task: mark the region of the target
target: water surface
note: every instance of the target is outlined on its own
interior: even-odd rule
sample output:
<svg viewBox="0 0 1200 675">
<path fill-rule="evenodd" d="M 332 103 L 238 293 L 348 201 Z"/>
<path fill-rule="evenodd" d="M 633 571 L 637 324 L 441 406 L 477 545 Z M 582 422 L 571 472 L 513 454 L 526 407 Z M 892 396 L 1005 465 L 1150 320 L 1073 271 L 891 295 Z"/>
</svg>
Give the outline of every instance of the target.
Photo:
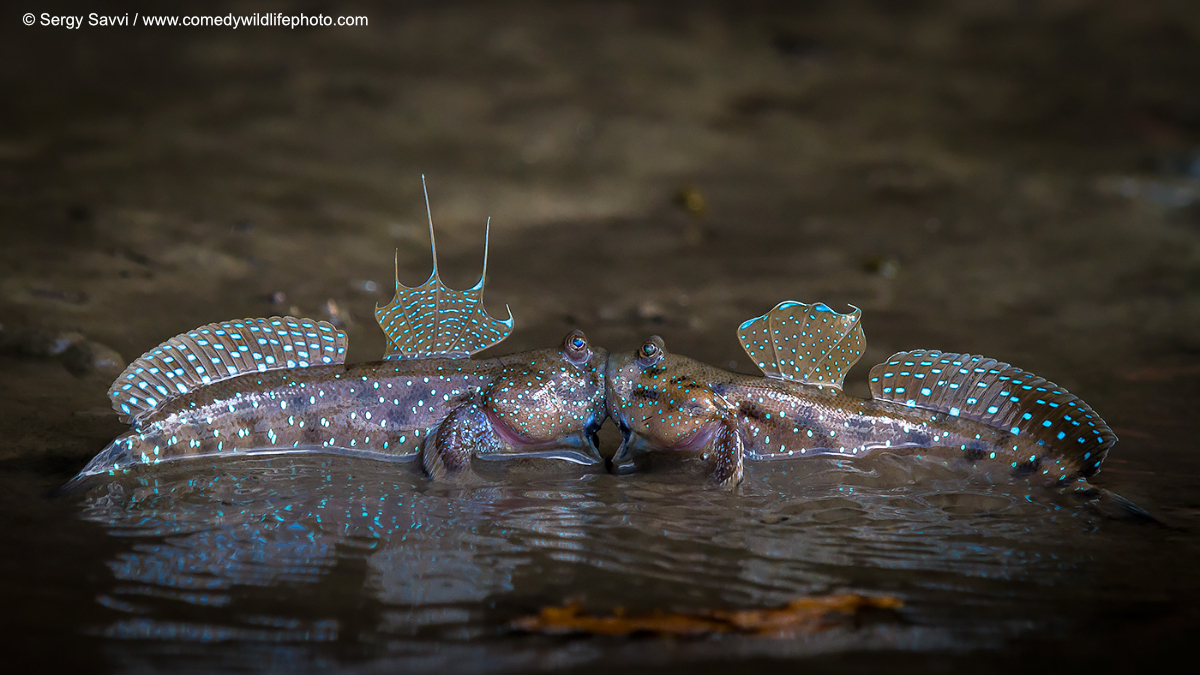
<svg viewBox="0 0 1200 675">
<path fill-rule="evenodd" d="M 1026 481 L 1008 481 L 935 460 L 887 455 L 856 461 L 820 458 L 755 464 L 739 490 L 704 488 L 677 474 L 542 476 L 461 486 L 432 485 L 409 465 L 315 454 L 181 463 L 99 480 L 57 504 L 82 522 L 67 528 L 93 543 L 76 554 L 92 562 L 84 600 L 94 603 L 73 628 L 89 638 L 107 663 L 121 669 L 283 668 L 305 670 L 399 667 L 411 672 L 506 672 L 602 664 L 625 667 L 684 660 L 809 657 L 904 651 L 909 662 L 944 653 L 1022 649 L 1023 642 L 1075 638 L 1081 631 L 1121 629 L 1131 608 L 1163 612 L 1162 599 L 1128 574 L 1152 574 L 1138 562 L 1120 559 L 1141 542 L 1157 540 L 1156 548 L 1194 555 L 1169 529 L 1107 519 L 1088 508 L 1031 489 Z M 731 636 L 685 639 L 550 637 L 522 634 L 510 622 L 545 606 L 576 602 L 591 612 L 771 607 L 805 595 L 846 592 L 899 597 L 906 606 L 810 636 L 777 639 Z M 36 550 L 69 544 L 53 531 L 23 545 Z M 1193 593 L 1196 577 L 1173 584 Z M 1130 584 L 1144 588 L 1133 595 L 1116 589 Z"/>
</svg>

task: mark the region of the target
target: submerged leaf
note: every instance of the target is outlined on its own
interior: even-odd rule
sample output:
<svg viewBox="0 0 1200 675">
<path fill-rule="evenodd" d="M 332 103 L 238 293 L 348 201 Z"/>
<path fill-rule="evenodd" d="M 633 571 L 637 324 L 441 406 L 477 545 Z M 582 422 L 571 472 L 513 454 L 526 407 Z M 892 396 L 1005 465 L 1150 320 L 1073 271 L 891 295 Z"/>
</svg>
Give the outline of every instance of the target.
<svg viewBox="0 0 1200 675">
<path fill-rule="evenodd" d="M 865 596 L 854 593 L 800 598 L 782 607 L 757 610 L 711 610 L 688 613 L 665 612 L 658 610 L 645 614 L 628 614 L 619 609 L 606 616 L 586 616 L 576 603 L 561 607 L 545 607 L 535 616 L 523 617 L 512 622 L 515 628 L 529 632 L 549 634 L 575 634 L 621 636 L 641 633 L 654 635 L 697 636 L 718 633 L 745 633 L 764 636 L 783 636 L 818 632 L 832 627 L 867 608 L 896 609 L 904 604 L 898 599 L 890 596 Z"/>
</svg>

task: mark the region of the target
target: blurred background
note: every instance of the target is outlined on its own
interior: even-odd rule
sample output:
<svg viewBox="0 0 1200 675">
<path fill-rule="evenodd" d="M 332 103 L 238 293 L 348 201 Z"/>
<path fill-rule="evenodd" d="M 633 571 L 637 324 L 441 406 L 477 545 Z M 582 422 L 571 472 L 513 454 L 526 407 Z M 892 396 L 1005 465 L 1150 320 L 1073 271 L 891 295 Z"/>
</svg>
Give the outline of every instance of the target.
<svg viewBox="0 0 1200 675">
<path fill-rule="evenodd" d="M 734 328 L 785 299 L 862 307 L 869 351 L 847 381 L 850 392 L 865 395 L 865 370 L 895 351 L 923 347 L 986 354 L 1046 376 L 1086 398 L 1123 437 L 1100 482 L 1138 500 L 1156 492 L 1167 513 L 1196 518 L 1198 475 L 1190 427 L 1200 374 L 1200 5 L 1190 0 L 949 0 L 770 2 L 282 2 L 120 3 L 16 3 L 0 19 L 0 461 L 10 477 L 9 508 L 26 509 L 121 431 L 104 393 L 126 362 L 175 334 L 212 321 L 288 313 L 332 320 L 350 332 L 350 361 L 378 359 L 384 346 L 372 310 L 392 298 L 394 261 L 402 283 L 422 283 L 431 269 L 421 174 L 427 178 L 443 278 L 454 288 L 471 286 L 480 272 L 485 220 L 492 217 L 487 302 L 493 315 L 516 317 L 513 337 L 484 355 L 550 346 L 575 326 L 609 350 L 632 350 L 650 333 L 663 336 L 670 351 L 751 373 Z M 102 16 L 296 14 L 368 17 L 366 27 L 89 27 L 92 12 Z M 78 30 L 41 25 L 42 13 L 84 17 Z M 32 516 L 11 533 L 31 541 L 48 523 Z M 14 578 L 30 578 L 20 561 L 6 561 Z"/>
</svg>

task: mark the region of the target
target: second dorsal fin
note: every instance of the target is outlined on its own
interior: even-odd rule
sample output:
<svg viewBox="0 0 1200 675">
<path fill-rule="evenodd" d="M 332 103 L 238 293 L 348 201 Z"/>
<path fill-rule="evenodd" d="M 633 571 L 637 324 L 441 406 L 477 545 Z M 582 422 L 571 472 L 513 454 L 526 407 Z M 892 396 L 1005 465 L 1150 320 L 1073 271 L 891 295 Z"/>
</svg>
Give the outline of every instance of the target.
<svg viewBox="0 0 1200 675">
<path fill-rule="evenodd" d="M 1083 401 L 1063 388 L 1038 376 L 994 359 L 969 354 L 947 353 L 936 350 L 914 350 L 897 353 L 871 370 L 869 380 L 873 398 L 944 413 L 950 416 L 973 420 L 1016 436 L 1024 435 L 1034 438 L 1038 445 L 1058 448 L 1062 454 L 1077 463 L 1084 478 L 1094 474 L 1117 438 L 1105 422 Z"/>
<path fill-rule="evenodd" d="M 326 322 L 285 316 L 228 321 L 205 325 L 172 338 L 134 360 L 110 387 L 108 394 L 122 421 L 138 423 L 169 400 L 202 386 L 252 372 L 344 363 L 347 341 L 346 334 Z"/>
<path fill-rule="evenodd" d="M 860 324 L 861 310 L 852 306 L 853 312 L 846 314 L 837 313 L 823 303 L 808 304 L 785 300 L 765 315 L 746 321 L 739 327 L 738 336 L 743 348 L 766 376 L 822 387 L 842 388 L 845 375 L 861 356 L 865 347 L 865 337 Z"/>
<path fill-rule="evenodd" d="M 389 304 L 375 309 L 376 319 L 387 338 L 384 359 L 445 357 L 450 358 L 464 358 L 503 341 L 513 330 L 513 319 L 510 311 L 508 320 L 494 319 L 488 315 L 483 305 L 483 291 L 486 274 L 488 240 L 490 236 L 490 218 L 486 229 L 483 271 L 476 285 L 466 291 L 455 291 L 445 286 L 439 277 L 432 219 L 426 191 L 426 200 L 433 257 L 433 271 L 426 282 L 416 287 L 406 287 L 399 282 L 397 268 L 395 296 Z"/>
</svg>

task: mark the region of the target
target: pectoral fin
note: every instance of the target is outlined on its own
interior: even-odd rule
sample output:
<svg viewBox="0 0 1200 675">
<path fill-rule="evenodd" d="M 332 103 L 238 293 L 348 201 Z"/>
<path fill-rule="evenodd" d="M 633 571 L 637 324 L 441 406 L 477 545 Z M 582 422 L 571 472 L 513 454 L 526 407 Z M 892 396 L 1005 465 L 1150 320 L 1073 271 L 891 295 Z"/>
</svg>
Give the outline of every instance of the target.
<svg viewBox="0 0 1200 675">
<path fill-rule="evenodd" d="M 422 447 L 420 457 L 425 472 L 431 479 L 440 480 L 467 473 L 470 469 L 472 455 L 498 451 L 502 448 L 502 441 L 479 403 L 472 401 L 458 406 L 435 428 L 428 435 Z"/>
<path fill-rule="evenodd" d="M 724 415 L 720 421 L 720 425 L 711 443 L 712 470 L 711 479 L 719 485 L 732 487 L 740 483 L 743 477 L 744 457 L 744 445 L 734 417 L 730 415 Z"/>
</svg>

